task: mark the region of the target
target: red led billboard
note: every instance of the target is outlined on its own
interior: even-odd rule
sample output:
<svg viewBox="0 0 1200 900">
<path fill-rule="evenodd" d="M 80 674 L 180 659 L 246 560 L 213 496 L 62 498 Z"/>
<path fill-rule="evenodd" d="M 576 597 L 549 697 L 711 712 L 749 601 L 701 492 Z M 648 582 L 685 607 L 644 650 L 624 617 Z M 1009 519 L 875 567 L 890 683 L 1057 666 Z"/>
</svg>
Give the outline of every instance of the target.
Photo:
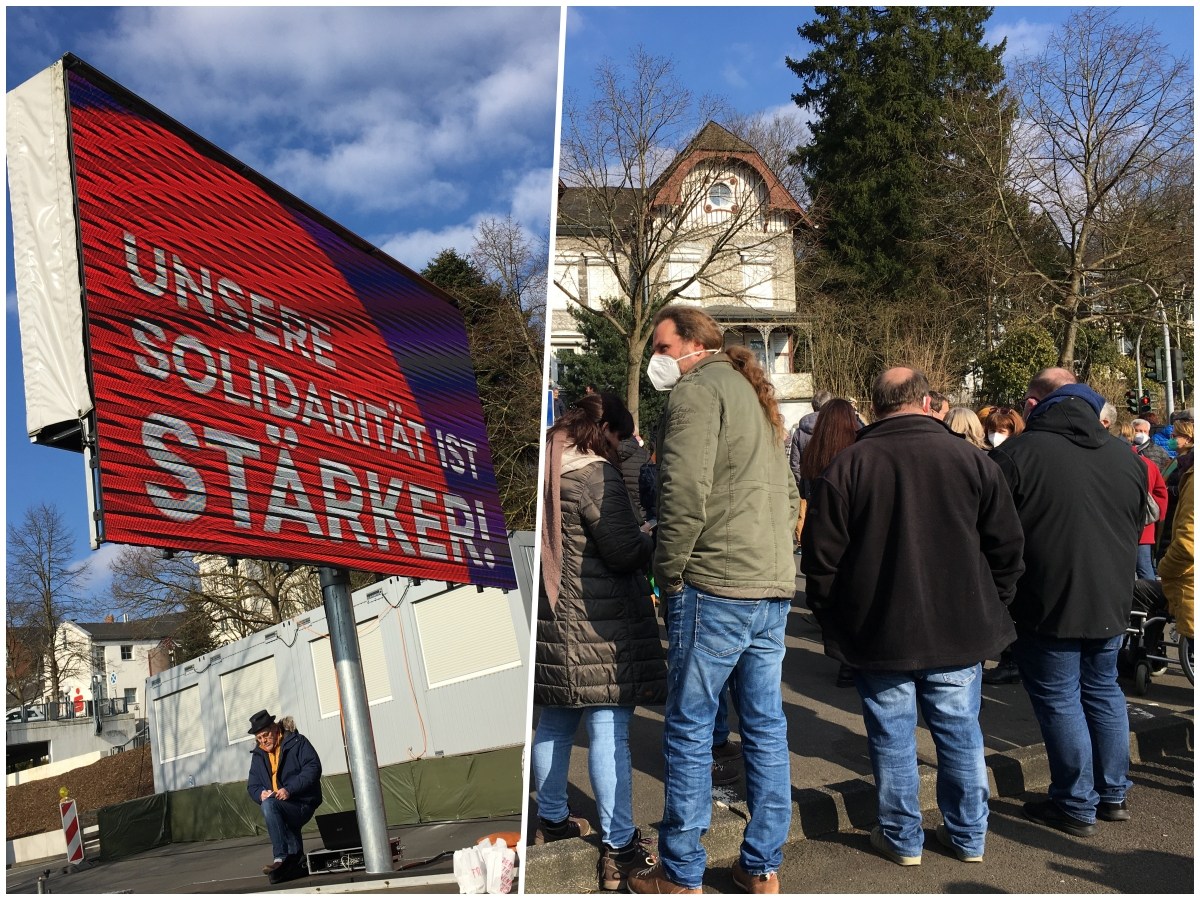
<svg viewBox="0 0 1200 900">
<path fill-rule="evenodd" d="M 69 57 L 65 73 L 72 169 L 75 184 L 103 540 L 138 545 L 339 566 L 464 583 L 512 587 L 515 581 L 462 318 L 454 304 L 433 286 L 95 72 Z"/>
</svg>

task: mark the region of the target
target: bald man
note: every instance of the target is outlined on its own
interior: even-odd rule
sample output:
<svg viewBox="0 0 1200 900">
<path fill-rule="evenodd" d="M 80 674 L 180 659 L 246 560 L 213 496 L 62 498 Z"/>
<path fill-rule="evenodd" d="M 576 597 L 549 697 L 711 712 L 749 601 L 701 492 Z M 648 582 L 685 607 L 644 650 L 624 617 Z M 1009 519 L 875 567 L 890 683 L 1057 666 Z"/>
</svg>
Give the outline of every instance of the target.
<svg viewBox="0 0 1200 900">
<path fill-rule="evenodd" d="M 1026 429 L 991 452 L 1012 492 L 1025 535 L 1024 571 L 1010 609 L 1018 633 L 1013 652 L 1046 744 L 1051 779 L 1047 799 L 1024 804 L 1027 819 L 1078 837 L 1088 838 L 1097 833 L 1096 820 L 1121 821 L 1131 818 L 1125 798 L 1129 785 L 1129 726 L 1124 696 L 1116 681 L 1117 656 L 1128 622 L 1148 478 L 1146 466 L 1129 452 L 1128 445 L 1109 434 L 1100 421 L 1105 399 L 1077 381 L 1071 371 L 1055 367 L 1037 373 L 1022 400 Z"/>
<path fill-rule="evenodd" d="M 920 864 L 924 839 L 915 741 L 918 705 L 938 748 L 938 803 L 945 821 L 936 830 L 937 839 L 964 863 L 982 861 L 987 827 L 989 790 L 979 721 L 981 660 L 995 656 L 1016 636 L 1006 608 L 1022 569 L 1022 532 L 1010 494 L 997 465 L 930 415 L 930 386 L 921 371 L 894 367 L 877 378 L 871 395 L 877 421 L 861 430 L 854 444 L 837 455 L 816 483 L 802 537 L 801 569 L 807 575 L 807 599 L 822 628 L 826 654 L 855 669 L 879 801 L 878 824 L 871 833 L 872 846 L 886 859 L 903 866 Z"/>
</svg>

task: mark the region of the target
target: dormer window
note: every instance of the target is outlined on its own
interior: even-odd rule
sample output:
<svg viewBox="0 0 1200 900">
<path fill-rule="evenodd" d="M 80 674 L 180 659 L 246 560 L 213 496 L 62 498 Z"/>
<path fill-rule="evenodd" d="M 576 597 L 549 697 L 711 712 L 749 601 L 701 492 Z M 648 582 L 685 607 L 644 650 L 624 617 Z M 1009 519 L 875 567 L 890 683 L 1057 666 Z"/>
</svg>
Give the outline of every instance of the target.
<svg viewBox="0 0 1200 900">
<path fill-rule="evenodd" d="M 733 191 L 730 185 L 724 181 L 720 181 L 713 184 L 709 189 L 706 207 L 706 211 L 723 210 L 729 210 L 733 208 L 734 200 Z"/>
</svg>

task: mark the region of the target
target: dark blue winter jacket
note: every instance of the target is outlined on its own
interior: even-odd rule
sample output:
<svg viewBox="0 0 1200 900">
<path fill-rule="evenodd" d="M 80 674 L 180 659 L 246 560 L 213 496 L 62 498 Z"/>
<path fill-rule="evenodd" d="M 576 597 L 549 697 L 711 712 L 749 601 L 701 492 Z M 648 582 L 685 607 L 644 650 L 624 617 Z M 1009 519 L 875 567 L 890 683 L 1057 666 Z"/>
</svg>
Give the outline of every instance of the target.
<svg viewBox="0 0 1200 900">
<path fill-rule="evenodd" d="M 311 804 L 315 807 L 322 803 L 322 795 L 320 782 L 322 767 L 318 755 L 310 742 L 298 732 L 284 732 L 277 780 L 279 787 L 286 789 L 291 800 Z M 261 792 L 272 790 L 271 771 L 267 753 L 256 745 L 251 752 L 252 757 L 249 774 L 247 789 L 252 800 L 261 805 Z"/>
</svg>

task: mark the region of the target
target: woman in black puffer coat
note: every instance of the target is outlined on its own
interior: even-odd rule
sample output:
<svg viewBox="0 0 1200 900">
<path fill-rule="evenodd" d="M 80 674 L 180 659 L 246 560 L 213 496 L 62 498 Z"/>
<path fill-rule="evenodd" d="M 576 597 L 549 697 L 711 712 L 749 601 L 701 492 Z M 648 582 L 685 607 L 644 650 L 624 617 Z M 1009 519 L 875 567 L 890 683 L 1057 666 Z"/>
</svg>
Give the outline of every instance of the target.
<svg viewBox="0 0 1200 900">
<path fill-rule="evenodd" d="M 575 732 L 582 719 L 589 730 L 589 772 L 599 814 L 603 853 L 600 864 L 600 886 L 610 890 L 619 887 L 625 870 L 642 862 L 646 853 L 632 818 L 632 770 L 628 742 L 628 724 L 636 705 L 663 704 L 666 694 L 665 657 L 644 572 L 651 556 L 651 539 L 640 527 L 617 462 L 617 443 L 632 432 L 632 418 L 615 395 L 586 395 L 547 432 L 547 476 L 543 484 L 542 589 L 539 598 L 534 700 L 541 710 L 531 753 L 534 785 L 539 800 L 539 838 L 547 841 L 591 833 L 587 821 L 571 816 L 567 805 L 567 775 Z"/>
</svg>

